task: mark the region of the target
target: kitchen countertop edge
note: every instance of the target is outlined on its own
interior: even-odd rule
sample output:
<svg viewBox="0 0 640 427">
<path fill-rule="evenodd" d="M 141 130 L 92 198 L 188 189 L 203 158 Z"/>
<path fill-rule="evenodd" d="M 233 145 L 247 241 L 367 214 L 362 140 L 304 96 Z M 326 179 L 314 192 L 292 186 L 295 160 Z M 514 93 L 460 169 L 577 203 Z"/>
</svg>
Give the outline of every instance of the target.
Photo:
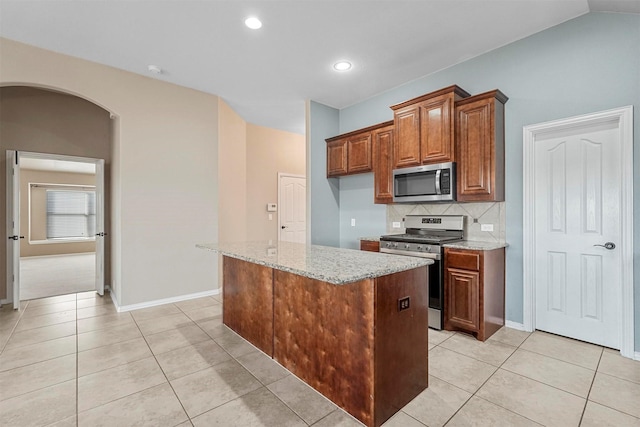
<svg viewBox="0 0 640 427">
<path fill-rule="evenodd" d="M 421 258 L 392 255 L 350 249 L 282 242 L 270 244 L 263 242 L 240 242 L 236 243 L 211 243 L 196 244 L 197 248 L 210 251 L 234 258 L 336 285 L 343 285 L 366 279 L 374 278 L 433 264 L 433 260 Z M 276 249 L 276 255 L 267 255 L 268 250 Z M 339 273 L 330 274 L 336 271 Z"/>
<path fill-rule="evenodd" d="M 506 242 L 494 242 L 472 241 L 461 241 L 459 242 L 446 243 L 442 245 L 445 248 L 459 249 L 474 250 L 492 250 L 509 247 Z"/>
</svg>

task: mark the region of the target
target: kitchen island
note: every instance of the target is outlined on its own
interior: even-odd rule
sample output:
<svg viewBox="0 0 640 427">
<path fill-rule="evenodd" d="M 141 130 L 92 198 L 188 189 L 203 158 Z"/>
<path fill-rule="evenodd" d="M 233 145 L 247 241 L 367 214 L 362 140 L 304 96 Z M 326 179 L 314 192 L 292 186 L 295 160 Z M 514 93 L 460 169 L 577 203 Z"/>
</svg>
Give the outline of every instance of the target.
<svg viewBox="0 0 640 427">
<path fill-rule="evenodd" d="M 369 427 L 378 427 L 428 386 L 428 312 L 427 267 L 432 260 L 285 242 L 244 242 L 234 243 L 202 244 L 197 247 L 223 254 L 223 323 L 329 399 Z"/>
</svg>

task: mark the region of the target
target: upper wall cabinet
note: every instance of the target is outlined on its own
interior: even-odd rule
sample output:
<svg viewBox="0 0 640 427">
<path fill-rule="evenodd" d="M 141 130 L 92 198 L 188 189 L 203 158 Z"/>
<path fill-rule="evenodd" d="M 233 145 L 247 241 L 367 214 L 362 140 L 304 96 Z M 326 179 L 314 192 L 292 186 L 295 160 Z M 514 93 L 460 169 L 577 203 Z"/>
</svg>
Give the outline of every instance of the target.
<svg viewBox="0 0 640 427">
<path fill-rule="evenodd" d="M 504 105 L 508 99 L 499 89 L 459 100 L 455 105 L 456 121 L 457 159 L 457 201 L 504 201 Z"/>
<path fill-rule="evenodd" d="M 394 151 L 394 167 L 398 168 L 454 161 L 456 160 L 454 110 L 456 101 L 468 97 L 469 93 L 458 86 L 454 85 L 449 87 L 424 95 L 391 107 L 394 111 L 394 126 L 395 130 Z"/>
<path fill-rule="evenodd" d="M 376 130 L 372 131 L 373 157 L 374 171 L 374 203 L 381 204 L 393 203 L 393 178 L 392 174 L 393 166 L 393 147 L 394 127 L 393 122 L 387 122 L 388 124 Z"/>
<path fill-rule="evenodd" d="M 327 177 L 333 177 L 351 174 L 368 172 L 372 171 L 372 158 L 371 135 L 370 131 L 347 136 L 343 136 L 327 139 Z"/>
<path fill-rule="evenodd" d="M 327 139 L 327 176 L 332 177 L 369 172 L 373 171 L 373 140 L 375 132 L 386 126 L 392 125 L 394 122 L 387 122 L 352 132 Z"/>
<path fill-rule="evenodd" d="M 327 177 L 346 175 L 347 173 L 347 139 L 331 140 L 327 140 Z"/>
</svg>

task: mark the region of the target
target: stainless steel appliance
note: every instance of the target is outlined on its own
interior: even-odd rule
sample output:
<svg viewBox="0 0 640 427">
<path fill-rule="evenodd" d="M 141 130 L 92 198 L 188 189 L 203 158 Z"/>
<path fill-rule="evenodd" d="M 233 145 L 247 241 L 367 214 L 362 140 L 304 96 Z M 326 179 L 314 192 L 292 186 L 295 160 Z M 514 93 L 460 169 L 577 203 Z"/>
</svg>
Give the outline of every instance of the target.
<svg viewBox="0 0 640 427">
<path fill-rule="evenodd" d="M 409 256 L 429 258 L 434 260 L 434 264 L 429 267 L 428 279 L 429 311 L 429 327 L 436 329 L 442 329 L 443 322 L 444 292 L 443 249 L 441 244 L 463 240 L 464 230 L 464 217 L 457 215 L 406 215 L 405 220 L 406 234 L 386 235 L 380 237 L 380 252 Z"/>
<path fill-rule="evenodd" d="M 415 167 L 398 169 L 393 170 L 393 202 L 411 202 L 456 201 L 456 166 L 455 162 L 445 163 L 419 166 Z"/>
</svg>

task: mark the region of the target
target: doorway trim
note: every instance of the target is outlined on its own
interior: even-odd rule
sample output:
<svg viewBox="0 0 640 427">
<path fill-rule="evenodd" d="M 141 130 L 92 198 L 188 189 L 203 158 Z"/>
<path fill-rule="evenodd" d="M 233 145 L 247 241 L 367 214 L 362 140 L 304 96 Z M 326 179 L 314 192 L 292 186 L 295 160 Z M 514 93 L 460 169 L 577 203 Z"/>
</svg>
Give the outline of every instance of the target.
<svg viewBox="0 0 640 427">
<path fill-rule="evenodd" d="M 97 217 L 96 230 L 103 238 L 106 234 L 104 230 L 104 220 L 106 215 L 105 204 L 104 171 L 104 159 L 94 158 L 19 150 L 7 150 L 7 159 L 11 158 L 19 168 L 19 159 L 24 158 L 46 160 L 57 160 L 70 162 L 95 164 L 95 170 L 96 179 L 101 176 L 103 182 L 96 182 L 96 209 L 103 213 Z M 15 303 L 19 295 L 20 278 L 19 271 L 19 262 L 20 252 L 7 251 L 7 302 L 14 302 L 14 309 L 19 309 L 19 304 Z M 104 295 L 105 260 L 104 239 L 96 238 L 96 266 L 95 289 L 100 295 Z M 7 211 L 7 235 L 9 235 L 9 221 L 14 210 L 17 218 L 19 218 L 21 209 L 19 199 L 16 204 L 15 197 L 10 197 L 8 190 L 6 203 Z M 7 191 L 12 182 L 20 189 L 20 175 L 14 176 L 9 176 L 9 168 L 7 164 Z M 11 196 L 15 196 L 13 190 Z M 16 281 L 12 276 L 17 277 Z"/>
<path fill-rule="evenodd" d="M 633 105 L 620 108 L 536 124 L 523 127 L 523 255 L 523 321 L 525 330 L 531 332 L 536 328 L 535 309 L 535 227 L 534 223 L 535 207 L 534 187 L 535 183 L 535 162 L 534 149 L 537 138 L 548 133 L 577 128 L 590 124 L 607 123 L 615 123 L 619 132 L 620 141 L 621 201 L 621 240 L 620 245 L 622 264 L 621 278 L 620 325 L 621 346 L 620 351 L 624 357 L 634 358 L 634 337 L 633 260 Z"/>
</svg>

